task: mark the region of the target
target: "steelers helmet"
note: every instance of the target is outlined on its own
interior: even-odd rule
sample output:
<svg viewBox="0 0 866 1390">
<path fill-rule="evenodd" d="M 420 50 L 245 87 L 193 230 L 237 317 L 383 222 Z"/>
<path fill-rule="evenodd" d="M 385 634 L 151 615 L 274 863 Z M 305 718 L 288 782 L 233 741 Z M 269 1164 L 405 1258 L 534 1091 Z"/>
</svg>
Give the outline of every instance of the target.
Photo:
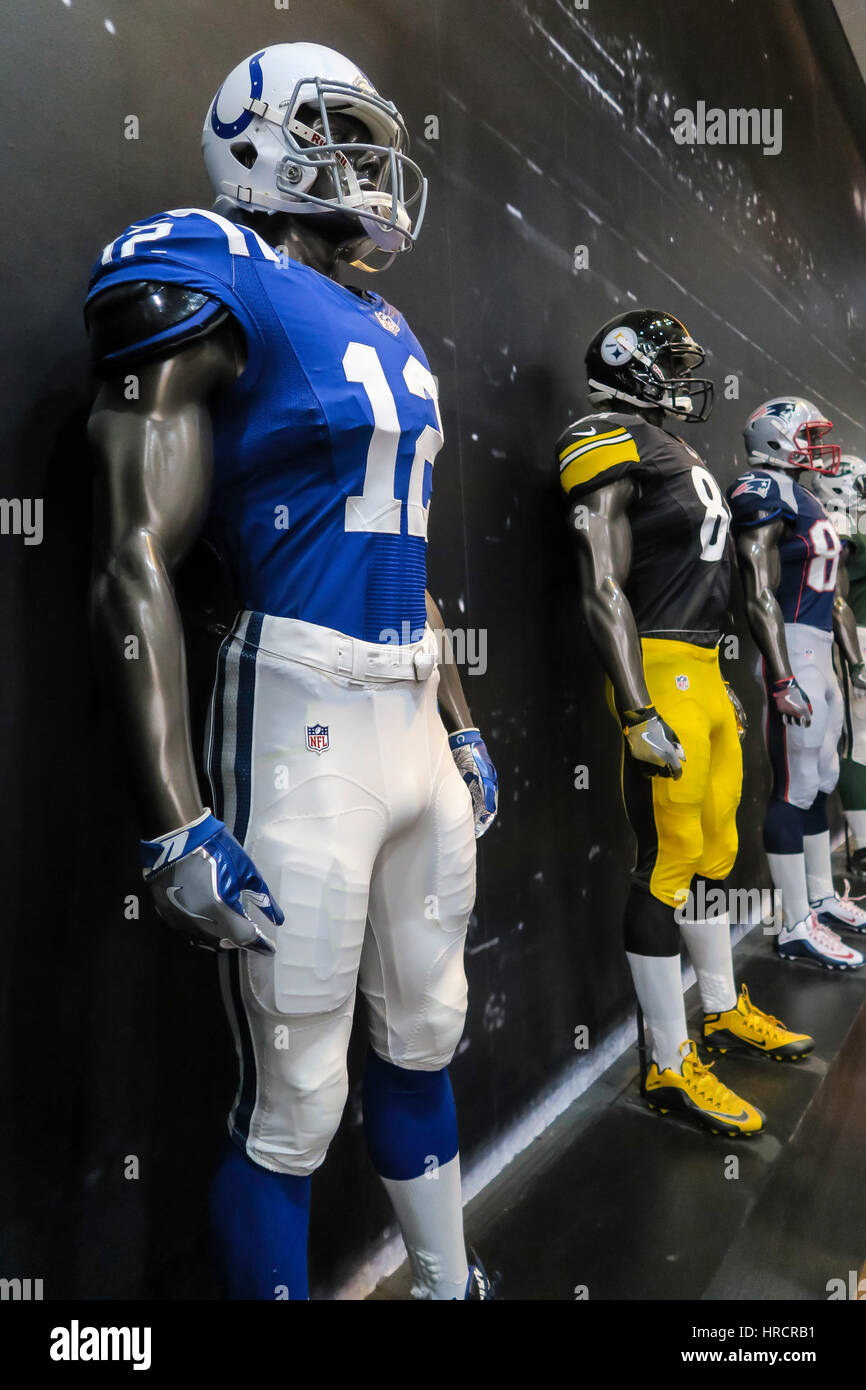
<svg viewBox="0 0 866 1390">
<path fill-rule="evenodd" d="M 605 323 L 592 338 L 586 353 L 586 365 L 590 400 L 595 406 L 619 400 L 642 409 L 657 408 L 686 421 L 699 422 L 706 420 L 712 409 L 714 388 L 711 380 L 690 375 L 704 362 L 705 353 L 680 321 L 665 311 L 642 308 L 624 312 Z"/>
</svg>

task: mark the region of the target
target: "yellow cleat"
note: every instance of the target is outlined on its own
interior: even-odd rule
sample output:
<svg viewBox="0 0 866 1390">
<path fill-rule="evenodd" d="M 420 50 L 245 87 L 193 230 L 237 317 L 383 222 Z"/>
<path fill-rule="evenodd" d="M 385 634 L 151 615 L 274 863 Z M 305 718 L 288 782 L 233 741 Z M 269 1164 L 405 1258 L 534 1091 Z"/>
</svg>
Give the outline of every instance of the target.
<svg viewBox="0 0 866 1390">
<path fill-rule="evenodd" d="M 765 1013 L 752 1004 L 744 983 L 736 1006 L 728 1011 L 704 1015 L 703 1043 L 709 1052 L 744 1051 L 768 1056 L 777 1061 L 799 1061 L 814 1050 L 814 1040 L 808 1035 L 791 1032 L 777 1019 Z"/>
<path fill-rule="evenodd" d="M 654 1062 L 650 1068 L 644 1088 L 644 1094 L 650 1108 L 665 1114 L 671 1111 L 684 1113 L 712 1132 L 733 1137 L 749 1137 L 762 1129 L 765 1118 L 761 1111 L 732 1092 L 713 1074 L 712 1066 L 700 1062 L 694 1042 L 689 1038 L 681 1046 L 682 1074 L 670 1068 L 660 1072 Z"/>
</svg>

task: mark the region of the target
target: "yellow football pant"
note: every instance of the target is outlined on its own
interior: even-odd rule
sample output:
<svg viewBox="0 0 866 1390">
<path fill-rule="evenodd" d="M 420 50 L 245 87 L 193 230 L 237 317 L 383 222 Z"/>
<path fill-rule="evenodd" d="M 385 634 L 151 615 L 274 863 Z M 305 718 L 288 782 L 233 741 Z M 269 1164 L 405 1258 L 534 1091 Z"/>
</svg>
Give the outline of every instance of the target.
<svg viewBox="0 0 866 1390">
<path fill-rule="evenodd" d="M 645 675 L 651 702 L 678 737 L 686 756 L 680 780 L 659 776 L 647 777 L 624 750 L 623 791 L 627 813 L 637 839 L 636 883 L 673 908 L 685 903 L 694 875 L 723 880 L 733 867 L 737 851 L 736 813 L 742 788 L 742 758 L 735 714 L 719 669 L 718 648 L 708 649 L 680 641 L 644 638 L 642 644 Z"/>
</svg>

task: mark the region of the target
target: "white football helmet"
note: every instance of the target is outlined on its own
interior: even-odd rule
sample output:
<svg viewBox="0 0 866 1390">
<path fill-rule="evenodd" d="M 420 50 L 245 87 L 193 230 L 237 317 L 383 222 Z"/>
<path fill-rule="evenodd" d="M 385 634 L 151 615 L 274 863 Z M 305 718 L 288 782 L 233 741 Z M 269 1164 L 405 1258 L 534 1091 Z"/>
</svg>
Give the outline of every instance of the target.
<svg viewBox="0 0 866 1390">
<path fill-rule="evenodd" d="M 417 164 L 408 157 L 409 134 L 395 105 L 381 97 L 356 65 L 336 51 L 320 45 L 300 42 L 269 46 L 237 65 L 218 90 L 204 123 L 202 145 L 206 167 L 217 199 L 216 210 L 238 207 L 293 214 L 338 213 L 357 219 L 358 235 L 351 245 L 352 262 L 370 270 L 385 268 L 367 264 L 365 258 L 376 250 L 387 253 L 387 265 L 397 253 L 411 249 L 420 231 L 426 206 L 427 182 Z"/>
<path fill-rule="evenodd" d="M 831 475 L 819 474 L 812 485 L 813 490 L 827 511 L 837 523 L 837 528 L 844 534 L 857 534 L 860 515 L 866 510 L 866 461 L 854 455 L 842 454 L 838 472 Z"/>
<path fill-rule="evenodd" d="M 822 443 L 822 439 L 833 427 L 813 403 L 801 398 L 791 396 L 771 399 L 757 408 L 745 423 L 744 438 L 749 462 L 752 467 L 789 468 L 798 471 L 809 469 L 824 473 L 835 473 L 838 469 L 841 452 L 840 446 Z"/>
</svg>

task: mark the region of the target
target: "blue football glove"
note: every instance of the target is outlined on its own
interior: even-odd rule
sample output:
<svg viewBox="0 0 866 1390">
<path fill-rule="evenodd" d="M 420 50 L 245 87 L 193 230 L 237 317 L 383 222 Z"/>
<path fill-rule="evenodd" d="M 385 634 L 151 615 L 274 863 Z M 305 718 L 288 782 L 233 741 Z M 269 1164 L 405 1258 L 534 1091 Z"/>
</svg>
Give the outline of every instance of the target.
<svg viewBox="0 0 866 1390">
<path fill-rule="evenodd" d="M 449 743 L 456 765 L 469 789 L 472 799 L 476 838 L 483 836 L 489 828 L 496 816 L 498 805 L 498 778 L 484 742 L 478 729 L 463 729 L 449 735 Z"/>
<path fill-rule="evenodd" d="M 284 916 L 249 856 L 220 820 L 208 808 L 200 818 L 153 841 L 142 841 L 143 877 L 151 888 L 157 912 L 169 925 L 182 931 L 193 943 L 213 950 L 236 947 L 272 956 L 276 949 L 261 927 L 283 924 Z"/>
</svg>

